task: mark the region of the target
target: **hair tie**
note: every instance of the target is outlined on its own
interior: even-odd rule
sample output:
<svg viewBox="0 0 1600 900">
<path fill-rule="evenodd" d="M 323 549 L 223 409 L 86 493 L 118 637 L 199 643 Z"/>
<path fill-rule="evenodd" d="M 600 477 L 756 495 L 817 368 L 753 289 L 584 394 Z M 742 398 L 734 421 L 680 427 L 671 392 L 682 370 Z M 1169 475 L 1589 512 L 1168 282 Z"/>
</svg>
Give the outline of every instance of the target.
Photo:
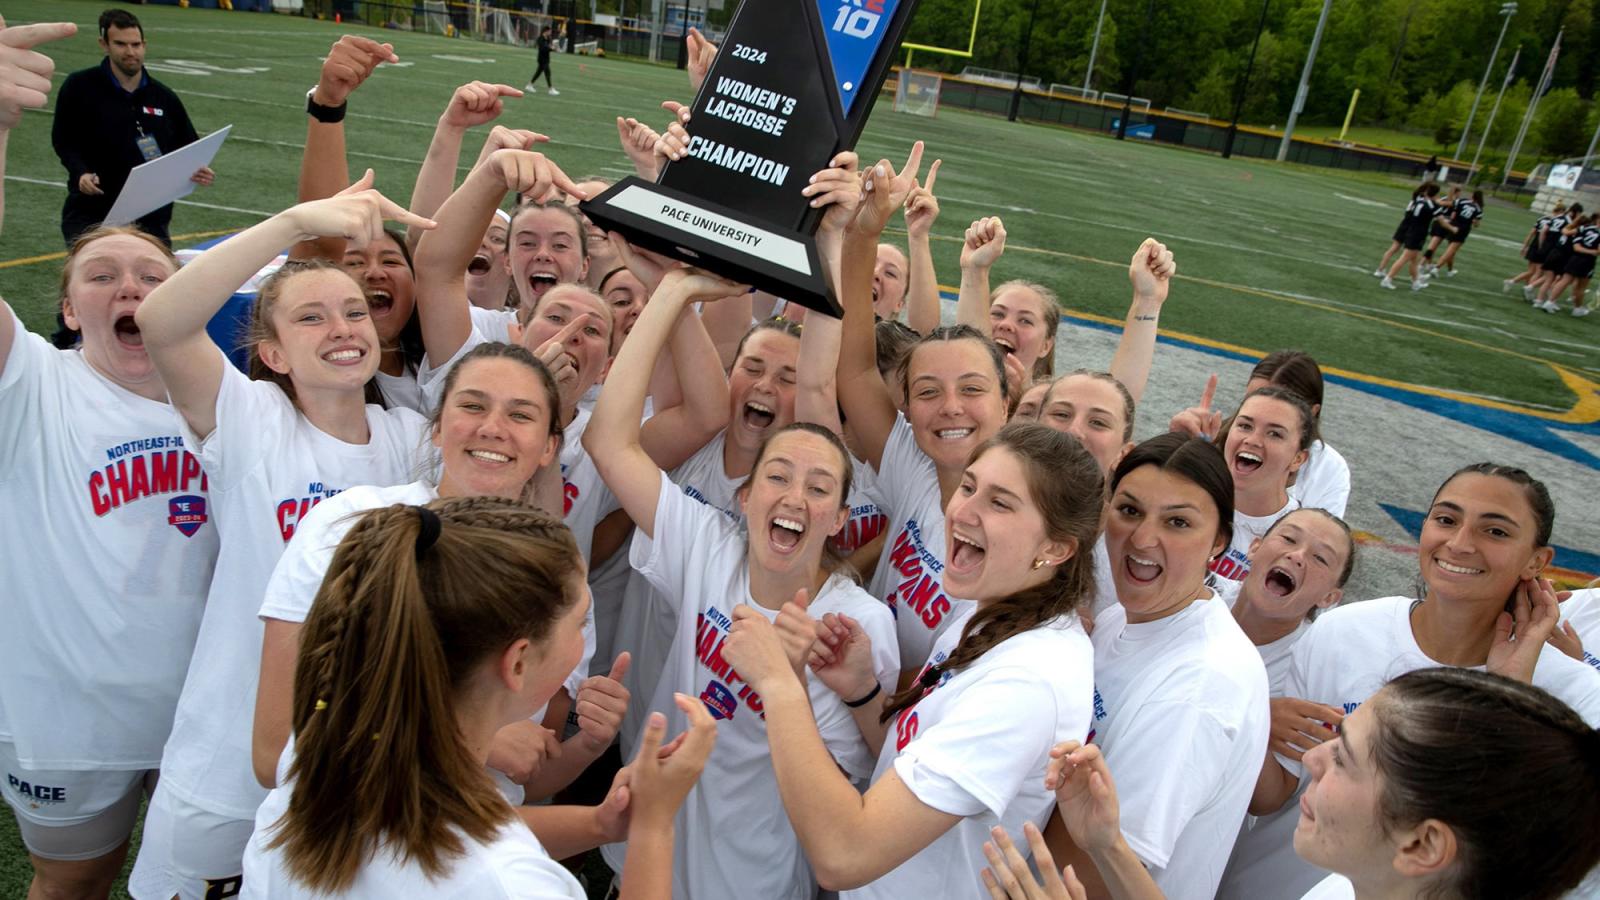
<svg viewBox="0 0 1600 900">
<path fill-rule="evenodd" d="M 937 685 L 942 674 L 941 666 L 935 665 L 928 668 L 922 675 L 919 680 L 919 685 L 925 689 L 933 688 Z"/>
<path fill-rule="evenodd" d="M 415 557 L 420 560 L 426 551 L 436 543 L 442 531 L 442 522 L 436 513 L 424 506 L 415 507 L 418 514 L 420 526 L 415 545 Z"/>
<path fill-rule="evenodd" d="M 325 711 L 328 707 L 328 702 L 324 699 L 317 699 L 314 704 L 314 711 Z"/>
</svg>

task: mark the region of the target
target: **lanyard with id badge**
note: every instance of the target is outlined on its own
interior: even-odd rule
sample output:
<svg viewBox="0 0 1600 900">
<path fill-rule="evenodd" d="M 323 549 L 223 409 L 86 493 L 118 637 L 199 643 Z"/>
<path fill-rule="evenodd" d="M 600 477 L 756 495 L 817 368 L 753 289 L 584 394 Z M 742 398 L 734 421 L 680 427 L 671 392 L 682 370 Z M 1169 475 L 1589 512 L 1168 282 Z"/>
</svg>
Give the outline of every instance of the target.
<svg viewBox="0 0 1600 900">
<path fill-rule="evenodd" d="M 137 126 L 139 134 L 136 140 L 136 144 L 145 162 L 156 159 L 163 154 L 155 138 L 146 134 L 141 126 Z"/>
</svg>

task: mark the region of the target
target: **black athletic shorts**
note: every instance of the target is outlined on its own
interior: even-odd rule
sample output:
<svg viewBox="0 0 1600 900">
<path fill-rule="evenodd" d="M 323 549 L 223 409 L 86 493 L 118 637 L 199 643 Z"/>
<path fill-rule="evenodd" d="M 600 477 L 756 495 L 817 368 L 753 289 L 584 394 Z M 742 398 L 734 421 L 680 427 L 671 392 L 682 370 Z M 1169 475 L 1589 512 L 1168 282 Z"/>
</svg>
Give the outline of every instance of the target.
<svg viewBox="0 0 1600 900">
<path fill-rule="evenodd" d="M 1588 278 L 1593 274 L 1596 263 L 1596 256 L 1586 254 L 1572 253 L 1564 266 L 1563 273 L 1578 278 Z"/>
<path fill-rule="evenodd" d="M 1533 264 L 1542 264 L 1545 254 L 1536 235 L 1529 243 L 1528 249 L 1524 254 L 1524 259 Z"/>
<path fill-rule="evenodd" d="M 1452 233 L 1448 231 L 1443 220 L 1439 219 L 1435 219 L 1432 223 L 1429 230 L 1431 236 L 1446 238 L 1452 237 Z"/>
<path fill-rule="evenodd" d="M 1446 241 L 1449 243 L 1463 243 L 1467 238 L 1471 231 L 1470 227 L 1460 227 L 1456 233 L 1446 235 Z"/>
<path fill-rule="evenodd" d="M 1559 274 L 1563 272 L 1567 262 L 1573 254 L 1565 247 L 1552 248 L 1545 257 L 1541 265 L 1544 270 Z"/>
<path fill-rule="evenodd" d="M 1426 240 L 1426 229 L 1422 227 L 1415 227 L 1406 231 L 1403 237 L 1398 239 L 1400 239 L 1405 249 L 1415 251 L 1421 251 Z"/>
<path fill-rule="evenodd" d="M 1404 219 L 1397 227 L 1392 237 L 1393 242 L 1404 243 L 1407 231 L 1406 221 Z"/>
</svg>

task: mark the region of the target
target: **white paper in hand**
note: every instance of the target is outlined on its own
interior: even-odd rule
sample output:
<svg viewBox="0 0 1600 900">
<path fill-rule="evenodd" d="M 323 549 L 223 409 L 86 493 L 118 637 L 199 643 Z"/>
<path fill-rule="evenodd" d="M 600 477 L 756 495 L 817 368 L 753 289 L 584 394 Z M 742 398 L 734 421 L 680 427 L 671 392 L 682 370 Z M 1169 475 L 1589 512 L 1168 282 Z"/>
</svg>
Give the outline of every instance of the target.
<svg viewBox="0 0 1600 900">
<path fill-rule="evenodd" d="M 209 165 L 231 129 L 231 124 L 196 141 L 132 169 L 110 212 L 104 220 L 104 225 L 121 225 L 130 223 L 147 214 L 191 193 L 197 186 L 191 179 L 195 172 Z"/>
</svg>

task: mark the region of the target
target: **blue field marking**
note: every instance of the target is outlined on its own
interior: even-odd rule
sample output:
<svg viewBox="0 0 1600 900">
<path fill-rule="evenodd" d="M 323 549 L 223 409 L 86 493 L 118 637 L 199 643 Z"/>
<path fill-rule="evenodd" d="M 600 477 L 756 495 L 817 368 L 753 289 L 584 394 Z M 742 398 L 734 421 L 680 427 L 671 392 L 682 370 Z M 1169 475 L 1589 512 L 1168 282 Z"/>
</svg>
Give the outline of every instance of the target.
<svg viewBox="0 0 1600 900">
<path fill-rule="evenodd" d="M 1600 554 L 1592 553 L 1552 544 L 1555 551 L 1552 566 L 1585 573 L 1600 573 Z M 1379 507 L 1407 532 L 1413 540 L 1419 539 L 1425 516 L 1424 512 L 1411 510 L 1398 506 L 1382 503 L 1378 503 Z"/>
</svg>

